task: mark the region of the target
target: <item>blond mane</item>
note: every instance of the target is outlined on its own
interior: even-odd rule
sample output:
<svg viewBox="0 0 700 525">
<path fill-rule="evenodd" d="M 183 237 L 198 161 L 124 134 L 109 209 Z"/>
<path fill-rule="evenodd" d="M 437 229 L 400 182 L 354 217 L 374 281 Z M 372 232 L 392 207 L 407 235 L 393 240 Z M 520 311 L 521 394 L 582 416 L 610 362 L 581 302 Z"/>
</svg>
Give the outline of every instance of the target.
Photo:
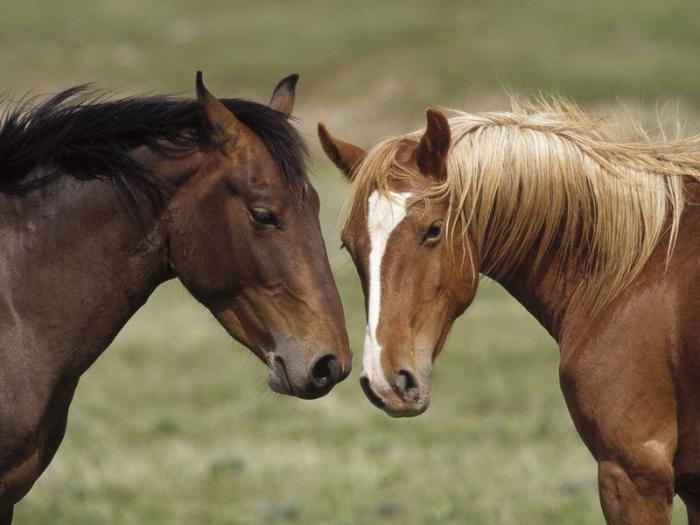
<svg viewBox="0 0 700 525">
<path fill-rule="evenodd" d="M 423 198 L 448 198 L 450 203 L 449 223 L 454 227 L 460 220 L 463 231 L 471 233 L 481 264 L 480 272 L 497 278 L 507 275 L 529 254 L 535 254 L 535 265 L 539 264 L 546 252 L 555 247 L 565 265 L 574 260 L 586 277 L 583 298 L 593 311 L 597 311 L 614 298 L 639 274 L 657 245 L 668 234 L 667 258 L 673 251 L 685 202 L 683 177 L 700 178 L 700 135 L 684 139 L 653 141 L 638 127 L 633 141 L 620 140 L 601 122 L 587 116 L 574 104 L 553 100 L 527 104 L 515 103 L 512 111 L 476 114 L 457 112 L 449 120 L 452 136 L 446 182 L 430 190 Z M 387 191 L 389 179 L 412 176 L 396 161 L 397 153 L 407 141 L 418 142 L 424 133 L 420 131 L 388 139 L 375 146 L 356 169 L 348 210 L 365 202 L 373 190 Z"/>
</svg>

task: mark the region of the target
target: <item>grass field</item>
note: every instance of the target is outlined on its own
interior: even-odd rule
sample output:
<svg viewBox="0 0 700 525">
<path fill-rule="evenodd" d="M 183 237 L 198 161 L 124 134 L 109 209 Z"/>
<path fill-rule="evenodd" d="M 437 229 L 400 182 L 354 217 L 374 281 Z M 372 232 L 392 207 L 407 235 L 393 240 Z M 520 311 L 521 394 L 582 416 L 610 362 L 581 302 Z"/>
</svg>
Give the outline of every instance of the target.
<svg viewBox="0 0 700 525">
<path fill-rule="evenodd" d="M 232 342 L 210 316 L 175 281 L 162 286 L 81 381 L 71 412 L 67 436 L 54 462 L 16 511 L 17 524 L 317 523 L 322 524 L 595 524 L 603 521 L 597 499 L 596 466 L 574 430 L 558 387 L 556 345 L 528 314 L 496 284 L 484 281 L 475 304 L 456 326 L 436 366 L 432 408 L 418 419 L 392 420 L 366 402 L 357 382 L 364 320 L 361 293 L 350 258 L 338 249 L 337 220 L 346 189 L 335 170 L 318 155 L 313 132 L 316 119 L 325 119 L 338 134 L 368 146 L 381 137 L 420 125 L 427 104 L 480 110 L 503 106 L 505 87 L 517 92 L 558 91 L 605 112 L 619 99 L 642 115 L 652 115 L 658 102 L 677 102 L 690 130 L 700 128 L 700 8 L 695 0 L 619 2 L 483 1 L 296 2 L 175 0 L 170 2 L 27 0 L 4 6 L 0 18 L 0 90 L 13 94 L 49 92 L 73 84 L 91 81 L 125 91 L 193 92 L 194 70 L 203 69 L 214 93 L 266 99 L 277 79 L 295 70 L 302 74 L 296 113 L 314 148 L 313 180 L 322 197 L 322 217 L 333 268 L 343 297 L 351 340 L 356 356 L 354 374 L 324 399 L 311 402 L 273 395 L 265 386 L 265 370 L 245 349 Z M 687 522 L 678 501 L 673 524 Z"/>
</svg>

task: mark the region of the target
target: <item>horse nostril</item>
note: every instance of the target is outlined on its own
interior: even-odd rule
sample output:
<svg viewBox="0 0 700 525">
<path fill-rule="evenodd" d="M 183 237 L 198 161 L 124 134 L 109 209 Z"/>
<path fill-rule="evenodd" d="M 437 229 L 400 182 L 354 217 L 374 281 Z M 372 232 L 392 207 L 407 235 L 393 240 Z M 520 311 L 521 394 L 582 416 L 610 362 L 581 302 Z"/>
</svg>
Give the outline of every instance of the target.
<svg viewBox="0 0 700 525">
<path fill-rule="evenodd" d="M 314 385 L 318 388 L 323 388 L 335 384 L 338 380 L 341 374 L 341 368 L 340 364 L 334 355 L 328 354 L 322 357 L 313 365 L 311 372 L 311 379 Z"/>
<path fill-rule="evenodd" d="M 404 400 L 411 402 L 417 401 L 420 393 L 418 382 L 413 374 L 408 369 L 402 369 L 397 372 L 396 381 L 396 386 L 398 392 Z"/>
</svg>

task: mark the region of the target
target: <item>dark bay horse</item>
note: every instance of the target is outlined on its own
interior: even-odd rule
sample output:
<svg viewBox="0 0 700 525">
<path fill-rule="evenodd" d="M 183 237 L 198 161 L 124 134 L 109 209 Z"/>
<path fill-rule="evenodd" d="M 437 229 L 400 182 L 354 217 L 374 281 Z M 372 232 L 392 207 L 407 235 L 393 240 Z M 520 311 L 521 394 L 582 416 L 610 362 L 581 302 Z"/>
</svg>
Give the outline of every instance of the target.
<svg viewBox="0 0 700 525">
<path fill-rule="evenodd" d="M 10 108 L 0 125 L 0 506 L 1 524 L 11 523 L 13 505 L 25 495 L 52 458 L 64 435 L 69 405 L 81 374 L 89 367 L 160 283 L 175 277 L 210 310 L 232 337 L 251 349 L 268 367 L 268 382 L 274 391 L 304 398 L 321 397 L 350 372 L 351 360 L 341 303 L 330 269 L 318 219 L 319 200 L 305 173 L 305 146 L 288 120 L 293 105 L 296 74 L 280 81 L 268 105 L 237 99 L 218 100 L 208 92 L 197 73 L 197 101 L 160 97 L 135 97 L 109 101 L 80 88 L 68 90 L 39 105 Z"/>
<path fill-rule="evenodd" d="M 453 322 L 474 299 L 480 272 L 497 280 L 539 320 L 561 347 L 560 384 L 575 425 L 598 464 L 600 500 L 608 524 L 668 524 L 675 492 L 686 502 L 691 525 L 700 525 L 700 206 L 700 136 L 682 140 L 653 142 L 644 135 L 627 142 L 619 139 L 575 107 L 557 101 L 516 108 L 511 112 L 474 115 L 459 113 L 448 121 L 438 110 L 428 110 L 426 130 L 388 139 L 367 151 L 332 137 L 321 123 L 318 130 L 325 152 L 353 183 L 342 239 L 357 266 L 367 301 L 367 323 L 361 384 L 369 399 L 392 416 L 417 416 L 428 407 L 431 369 Z"/>
</svg>

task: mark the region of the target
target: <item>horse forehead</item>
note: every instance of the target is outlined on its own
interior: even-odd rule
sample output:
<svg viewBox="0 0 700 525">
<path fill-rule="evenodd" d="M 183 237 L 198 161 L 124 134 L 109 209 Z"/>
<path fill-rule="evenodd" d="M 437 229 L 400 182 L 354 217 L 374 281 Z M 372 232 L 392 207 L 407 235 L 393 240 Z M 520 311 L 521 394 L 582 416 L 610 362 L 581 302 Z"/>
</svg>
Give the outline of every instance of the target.
<svg viewBox="0 0 700 525">
<path fill-rule="evenodd" d="M 283 187 L 287 181 L 279 161 L 256 133 L 248 129 L 244 129 L 239 138 L 231 148 L 221 159 L 223 169 L 229 170 L 233 169 L 240 173 L 252 184 L 257 184 L 272 187 Z"/>
<path fill-rule="evenodd" d="M 366 255 L 373 245 L 377 244 L 376 234 L 386 233 L 379 236 L 384 238 L 402 221 L 406 214 L 406 204 L 412 193 L 408 192 L 373 190 L 363 205 L 351 205 L 352 212 L 341 233 L 341 237 L 351 250 L 358 250 Z"/>
<path fill-rule="evenodd" d="M 406 204 L 411 195 L 411 192 L 403 192 L 389 191 L 385 193 L 376 190 L 368 197 L 367 218 L 367 228 L 371 238 L 377 235 L 387 235 L 406 217 Z"/>
<path fill-rule="evenodd" d="M 313 210 L 317 208 L 319 203 L 319 195 L 304 173 L 293 180 L 285 176 L 282 168 L 264 147 L 261 154 L 246 154 L 230 160 L 228 165 L 222 169 L 242 181 L 248 192 L 255 196 L 271 198 L 288 203 L 291 207 L 303 210 L 309 209 Z"/>
</svg>

